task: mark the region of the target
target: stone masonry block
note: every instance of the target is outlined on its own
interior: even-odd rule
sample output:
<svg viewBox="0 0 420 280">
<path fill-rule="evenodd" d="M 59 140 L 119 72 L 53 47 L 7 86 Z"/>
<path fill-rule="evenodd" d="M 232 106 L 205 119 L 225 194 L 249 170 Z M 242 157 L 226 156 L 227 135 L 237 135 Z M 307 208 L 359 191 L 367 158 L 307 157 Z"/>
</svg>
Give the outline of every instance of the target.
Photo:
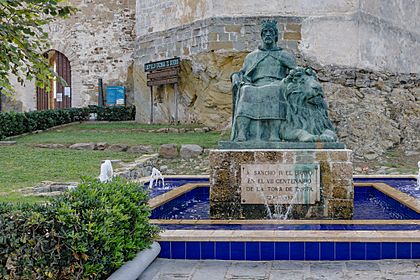
<svg viewBox="0 0 420 280">
<path fill-rule="evenodd" d="M 328 153 L 324 151 L 319 151 L 318 153 L 318 150 L 315 154 L 315 160 L 320 161 L 327 161 L 329 158 Z"/>
<path fill-rule="evenodd" d="M 330 218 L 341 219 L 351 219 L 353 215 L 353 206 L 354 208 L 353 200 L 349 199 L 332 199 L 334 200 L 329 200 L 327 203 L 328 215 Z"/>
<path fill-rule="evenodd" d="M 241 30 L 241 25 L 226 25 L 225 28 L 225 32 L 234 32 L 239 33 Z"/>
<path fill-rule="evenodd" d="M 283 154 L 274 152 L 266 151 L 262 152 L 256 152 L 255 155 L 255 161 L 258 162 L 265 163 L 263 162 L 272 163 L 279 163 L 283 162 Z"/>
<path fill-rule="evenodd" d="M 300 33 L 301 31 L 301 24 L 293 23 L 288 23 L 286 26 L 286 30 L 289 31 Z"/>
<path fill-rule="evenodd" d="M 353 173 L 353 167 L 351 162 L 341 162 L 339 163 L 331 163 L 331 174 L 333 177 L 342 178 L 351 178 Z"/>
<path fill-rule="evenodd" d="M 229 50 L 233 49 L 233 42 L 225 41 L 223 42 L 209 42 L 209 47 L 208 45 L 209 50 Z"/>
<path fill-rule="evenodd" d="M 211 41 L 217 41 L 218 39 L 218 33 L 216 32 L 210 32 L 208 35 L 208 40 Z"/>
<path fill-rule="evenodd" d="M 330 152 L 331 161 L 346 162 L 351 160 L 350 155 L 350 153 L 339 151 L 331 153 Z"/>
<path fill-rule="evenodd" d="M 283 40 L 299 40 L 297 41 L 301 40 L 301 33 L 299 32 L 284 32 L 283 35 Z"/>
</svg>

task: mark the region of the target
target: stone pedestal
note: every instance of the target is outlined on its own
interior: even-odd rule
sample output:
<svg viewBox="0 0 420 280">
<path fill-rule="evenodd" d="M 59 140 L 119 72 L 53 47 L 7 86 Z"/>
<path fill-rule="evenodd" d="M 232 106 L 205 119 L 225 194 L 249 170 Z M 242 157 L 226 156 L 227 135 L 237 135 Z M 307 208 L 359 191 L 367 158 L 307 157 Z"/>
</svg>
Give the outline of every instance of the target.
<svg viewBox="0 0 420 280">
<path fill-rule="evenodd" d="M 352 151 L 347 149 L 271 149 L 259 150 L 210 150 L 210 215 L 212 219 L 263 219 L 280 216 L 288 212 L 287 219 L 351 219 L 353 214 L 353 207 L 354 193 L 352 177 Z M 304 170 L 313 170 L 308 173 Z"/>
</svg>

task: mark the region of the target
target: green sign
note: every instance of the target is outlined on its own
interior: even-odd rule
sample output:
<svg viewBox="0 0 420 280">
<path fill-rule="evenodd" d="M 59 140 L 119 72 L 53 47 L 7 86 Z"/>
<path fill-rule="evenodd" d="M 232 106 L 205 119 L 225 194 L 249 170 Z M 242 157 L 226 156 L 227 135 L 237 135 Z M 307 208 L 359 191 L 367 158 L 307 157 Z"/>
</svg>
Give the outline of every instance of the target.
<svg viewBox="0 0 420 280">
<path fill-rule="evenodd" d="M 179 67 L 180 65 L 180 58 L 177 57 L 169 59 L 147 63 L 144 66 L 144 71 L 147 72 L 153 71 L 166 69 L 168 68 Z"/>
</svg>

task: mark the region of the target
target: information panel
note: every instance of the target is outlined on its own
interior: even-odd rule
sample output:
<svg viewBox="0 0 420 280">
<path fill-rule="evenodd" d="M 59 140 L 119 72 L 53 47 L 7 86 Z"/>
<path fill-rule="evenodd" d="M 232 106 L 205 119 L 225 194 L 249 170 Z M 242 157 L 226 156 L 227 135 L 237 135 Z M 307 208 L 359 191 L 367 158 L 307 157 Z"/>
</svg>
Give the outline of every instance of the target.
<svg viewBox="0 0 420 280">
<path fill-rule="evenodd" d="M 242 204 L 313 204 L 320 200 L 320 172 L 319 163 L 312 163 L 310 164 L 243 164 L 241 167 L 241 200 Z"/>
</svg>

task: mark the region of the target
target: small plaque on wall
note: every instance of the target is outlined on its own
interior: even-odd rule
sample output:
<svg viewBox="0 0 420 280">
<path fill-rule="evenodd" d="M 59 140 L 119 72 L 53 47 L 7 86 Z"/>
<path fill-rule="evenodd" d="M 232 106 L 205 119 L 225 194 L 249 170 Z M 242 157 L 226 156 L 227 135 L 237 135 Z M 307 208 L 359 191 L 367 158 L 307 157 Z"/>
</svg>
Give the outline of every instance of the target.
<svg viewBox="0 0 420 280">
<path fill-rule="evenodd" d="M 70 97 L 71 93 L 71 88 L 69 87 L 64 87 L 64 96 L 69 97 Z"/>
<path fill-rule="evenodd" d="M 241 204 L 313 204 L 320 200 L 320 170 L 318 162 L 309 164 L 245 164 L 241 165 Z"/>
</svg>

